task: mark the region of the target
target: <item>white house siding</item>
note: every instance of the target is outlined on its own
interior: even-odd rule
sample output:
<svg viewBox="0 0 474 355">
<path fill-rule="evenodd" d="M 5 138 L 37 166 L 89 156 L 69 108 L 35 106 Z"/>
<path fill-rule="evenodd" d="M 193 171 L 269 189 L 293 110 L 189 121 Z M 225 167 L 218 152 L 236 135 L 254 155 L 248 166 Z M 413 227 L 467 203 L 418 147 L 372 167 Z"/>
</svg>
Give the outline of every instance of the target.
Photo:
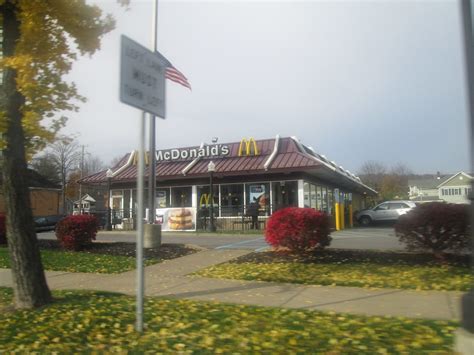
<svg viewBox="0 0 474 355">
<path fill-rule="evenodd" d="M 459 172 L 443 183 L 438 186 L 438 194 L 439 198 L 447 202 L 452 203 L 469 203 L 468 195 L 471 189 L 471 182 L 472 178 L 467 173 Z"/>
<path fill-rule="evenodd" d="M 457 186 L 448 186 L 439 188 L 439 198 L 449 203 L 469 203 L 468 195 L 470 190 L 470 186 L 466 185 L 461 185 Z"/>
</svg>

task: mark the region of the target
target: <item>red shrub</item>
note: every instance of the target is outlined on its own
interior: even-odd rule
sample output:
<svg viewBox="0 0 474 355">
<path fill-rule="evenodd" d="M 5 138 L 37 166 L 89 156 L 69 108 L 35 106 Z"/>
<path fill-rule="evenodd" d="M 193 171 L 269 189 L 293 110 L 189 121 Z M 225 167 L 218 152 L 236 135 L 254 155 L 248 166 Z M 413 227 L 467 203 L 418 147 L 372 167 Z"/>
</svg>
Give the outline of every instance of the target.
<svg viewBox="0 0 474 355">
<path fill-rule="evenodd" d="M 5 244 L 7 243 L 6 234 L 6 217 L 4 214 L 0 214 L 0 244 Z"/>
<path fill-rule="evenodd" d="M 331 240 L 330 233 L 330 219 L 325 213 L 309 208 L 288 207 L 277 211 L 269 218 L 265 232 L 265 238 L 268 243 L 275 247 L 285 247 L 293 251 L 301 252 L 307 250 L 318 248 L 323 248 L 329 245 Z"/>
<path fill-rule="evenodd" d="M 98 221 L 96 217 L 91 215 L 76 215 L 66 217 L 57 223 L 56 228 L 56 236 L 62 247 L 69 250 L 80 250 L 91 243 L 95 238 L 98 228 Z"/>
<path fill-rule="evenodd" d="M 465 205 L 434 202 L 419 205 L 408 213 L 401 216 L 395 226 L 395 232 L 401 243 L 405 243 L 408 249 L 412 250 L 417 249 L 429 250 L 435 253 L 446 251 L 451 251 L 458 252 L 466 249 L 469 245 L 469 206 Z"/>
</svg>

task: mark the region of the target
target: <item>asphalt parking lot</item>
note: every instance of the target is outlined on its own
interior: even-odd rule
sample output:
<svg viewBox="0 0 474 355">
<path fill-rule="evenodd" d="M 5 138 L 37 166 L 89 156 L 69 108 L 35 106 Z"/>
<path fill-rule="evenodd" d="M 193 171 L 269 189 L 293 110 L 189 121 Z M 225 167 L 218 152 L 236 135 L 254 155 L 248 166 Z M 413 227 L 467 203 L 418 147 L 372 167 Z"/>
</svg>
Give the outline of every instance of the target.
<svg viewBox="0 0 474 355">
<path fill-rule="evenodd" d="M 179 233 L 163 233 L 162 243 L 174 243 L 193 244 L 204 248 L 213 249 L 241 249 L 259 251 L 265 251 L 268 247 L 265 241 L 263 235 L 255 234 L 239 235 L 241 234 L 226 234 L 192 233 L 183 232 Z M 392 227 L 383 226 L 379 227 L 355 228 L 334 232 L 331 235 L 333 239 L 330 248 L 358 249 L 387 250 L 401 251 L 405 248 L 398 242 Z M 135 232 L 131 231 L 100 231 L 97 236 L 97 241 L 102 242 L 134 242 L 136 238 Z M 53 232 L 38 233 L 38 239 L 56 239 Z"/>
</svg>

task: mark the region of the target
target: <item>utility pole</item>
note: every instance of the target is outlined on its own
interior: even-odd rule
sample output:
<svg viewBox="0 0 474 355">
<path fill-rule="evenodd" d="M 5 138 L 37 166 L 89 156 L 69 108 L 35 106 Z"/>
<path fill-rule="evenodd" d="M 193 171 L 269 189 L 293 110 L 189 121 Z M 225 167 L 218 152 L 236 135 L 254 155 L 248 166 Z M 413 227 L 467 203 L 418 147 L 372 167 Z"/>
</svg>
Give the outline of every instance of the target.
<svg viewBox="0 0 474 355">
<path fill-rule="evenodd" d="M 462 0 L 460 5 L 462 24 L 461 28 L 464 44 L 465 74 L 468 120 L 470 127 L 470 153 L 471 171 L 474 171 L 474 75 L 474 48 L 473 44 L 474 36 L 472 24 L 472 4 L 470 0 Z M 462 327 L 456 331 L 455 351 L 461 354 L 474 354 L 474 284 L 470 290 L 462 298 Z M 470 225 L 471 241 L 470 245 L 471 253 L 471 272 L 474 272 L 474 182 L 473 180 L 471 192 L 469 195 L 470 203 Z"/>
</svg>

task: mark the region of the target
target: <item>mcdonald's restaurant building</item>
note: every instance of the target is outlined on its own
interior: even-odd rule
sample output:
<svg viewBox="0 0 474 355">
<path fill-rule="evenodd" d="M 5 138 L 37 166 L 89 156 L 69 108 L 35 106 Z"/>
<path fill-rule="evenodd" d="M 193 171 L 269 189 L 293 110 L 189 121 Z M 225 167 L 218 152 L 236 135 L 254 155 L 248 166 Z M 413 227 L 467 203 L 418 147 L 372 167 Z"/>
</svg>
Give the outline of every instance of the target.
<svg viewBox="0 0 474 355">
<path fill-rule="evenodd" d="M 356 176 L 299 141 L 296 137 L 276 138 L 259 140 L 243 139 L 239 142 L 204 144 L 198 146 L 157 151 L 155 202 L 157 223 L 163 224 L 163 230 L 195 230 L 204 229 L 208 223 L 211 203 L 217 230 L 247 229 L 250 225 L 247 215 L 250 203 L 257 203 L 259 224 L 263 228 L 268 218 L 274 211 L 289 206 L 308 207 L 323 211 L 330 215 L 337 230 L 351 226 L 353 212 L 365 208 L 366 198 L 375 196 L 376 192 L 367 186 Z M 137 152 L 131 152 L 123 157 L 119 163 L 107 172 L 103 171 L 84 178 L 79 183 L 86 185 L 109 185 L 110 204 L 117 228 L 131 228 L 136 215 L 137 203 L 136 183 L 137 177 Z M 215 167 L 213 174 L 213 193 L 211 198 L 209 164 L 212 160 Z M 148 159 L 145 155 L 146 173 L 148 177 Z M 148 191 L 145 191 L 145 205 L 148 205 Z"/>
</svg>

